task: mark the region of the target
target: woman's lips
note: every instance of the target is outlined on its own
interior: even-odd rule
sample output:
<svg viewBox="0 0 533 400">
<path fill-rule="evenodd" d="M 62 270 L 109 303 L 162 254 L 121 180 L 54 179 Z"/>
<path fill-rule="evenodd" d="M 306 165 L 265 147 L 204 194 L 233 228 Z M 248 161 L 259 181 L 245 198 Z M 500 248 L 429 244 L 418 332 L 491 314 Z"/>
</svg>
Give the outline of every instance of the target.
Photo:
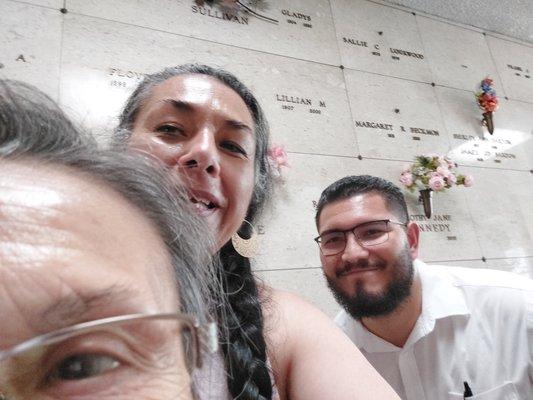
<svg viewBox="0 0 533 400">
<path fill-rule="evenodd" d="M 199 215 L 203 216 L 207 216 L 212 214 L 219 208 L 214 206 L 210 207 L 206 204 L 201 201 L 194 201 L 191 199 L 194 208 L 198 214 Z"/>
<path fill-rule="evenodd" d="M 221 208 L 221 201 L 219 197 L 215 195 L 210 191 L 205 190 L 191 189 L 189 193 L 190 200 L 198 214 L 202 216 L 208 216 L 213 214 Z"/>
</svg>

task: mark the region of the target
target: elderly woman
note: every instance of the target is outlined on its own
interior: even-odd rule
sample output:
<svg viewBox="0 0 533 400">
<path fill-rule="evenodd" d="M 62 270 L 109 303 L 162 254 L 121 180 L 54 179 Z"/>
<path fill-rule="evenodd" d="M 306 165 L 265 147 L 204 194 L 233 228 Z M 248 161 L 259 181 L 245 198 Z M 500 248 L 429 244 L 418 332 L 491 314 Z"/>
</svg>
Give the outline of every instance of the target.
<svg viewBox="0 0 533 400">
<path fill-rule="evenodd" d="M 221 262 L 221 280 L 228 302 L 217 308 L 221 330 L 229 329 L 230 341 L 221 340 L 222 357 L 212 360 L 210 367 L 211 378 L 219 371 L 218 383 L 227 380 L 227 390 L 223 395 L 208 393 L 203 396 L 207 399 L 237 399 L 241 400 L 286 399 L 297 400 L 388 399 L 397 398 L 385 381 L 376 373 L 356 348 L 332 323 L 324 314 L 295 295 L 257 284 L 252 273 L 249 259 L 253 242 L 250 233 L 270 195 L 271 173 L 267 159 L 268 139 L 268 126 L 258 102 L 247 88 L 228 72 L 200 65 L 182 65 L 147 76 L 130 97 L 121 116 L 114 145 L 138 150 L 162 160 L 167 166 L 170 175 L 181 177 L 187 187 L 188 196 L 198 215 L 204 219 L 214 234 L 216 241 L 216 252 Z"/>
<path fill-rule="evenodd" d="M 21 83 L 0 80 L 0 318 L 0 398 L 28 400 L 107 399 L 194 399 L 189 372 L 202 363 L 202 346 L 209 342 L 208 317 L 210 290 L 214 285 L 207 265 L 210 255 L 203 249 L 212 247 L 202 223 L 191 212 L 188 198 L 144 158 L 99 149 L 94 141 L 77 130 L 50 99 L 35 89 Z"/>
</svg>

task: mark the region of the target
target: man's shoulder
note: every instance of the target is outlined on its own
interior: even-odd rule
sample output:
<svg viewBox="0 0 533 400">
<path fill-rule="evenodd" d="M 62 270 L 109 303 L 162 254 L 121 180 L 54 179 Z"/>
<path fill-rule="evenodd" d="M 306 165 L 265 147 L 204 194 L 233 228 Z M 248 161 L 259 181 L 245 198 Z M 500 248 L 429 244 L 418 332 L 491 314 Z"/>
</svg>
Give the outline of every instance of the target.
<svg viewBox="0 0 533 400">
<path fill-rule="evenodd" d="M 519 315 L 525 312 L 528 315 L 533 313 L 533 280 L 519 275 L 504 271 L 488 269 L 455 267 L 436 265 L 424 265 L 420 272 L 425 278 L 426 282 L 434 282 L 438 280 L 446 286 L 453 287 L 461 293 L 466 305 L 471 312 L 484 314 L 491 313 L 496 309 L 515 315 Z M 448 292 L 452 294 L 453 290 Z"/>
<path fill-rule="evenodd" d="M 533 291 L 533 280 L 526 277 L 509 272 L 500 270 L 479 268 L 468 268 L 462 267 L 427 264 L 423 264 L 419 269 L 421 274 L 432 276 L 439 279 L 446 280 L 456 287 L 466 289 L 471 288 L 480 290 L 487 289 L 496 289 L 526 291 Z"/>
</svg>

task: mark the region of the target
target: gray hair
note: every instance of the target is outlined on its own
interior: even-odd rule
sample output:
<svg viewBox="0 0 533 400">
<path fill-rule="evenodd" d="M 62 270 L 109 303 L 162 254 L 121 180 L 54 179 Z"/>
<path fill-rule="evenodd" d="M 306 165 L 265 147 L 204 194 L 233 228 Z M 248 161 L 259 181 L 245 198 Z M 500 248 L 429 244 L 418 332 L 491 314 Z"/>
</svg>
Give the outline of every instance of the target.
<svg viewBox="0 0 533 400">
<path fill-rule="evenodd" d="M 233 90 L 242 98 L 253 118 L 256 143 L 255 160 L 255 184 L 251 202 L 248 209 L 247 220 L 253 222 L 260 213 L 272 195 L 272 176 L 267 157 L 269 145 L 269 126 L 259 103 L 250 90 L 232 74 L 226 71 L 205 65 L 195 64 L 184 64 L 178 66 L 166 68 L 156 73 L 147 75 L 130 96 L 119 118 L 119 124 L 112 141 L 114 147 L 126 147 L 136 119 L 140 110 L 152 93 L 153 89 L 167 80 L 176 76 L 195 74 L 207 75 L 218 80 Z"/>
<path fill-rule="evenodd" d="M 153 225 L 160 235 L 169 253 L 181 301 L 181 310 L 197 317 L 202 324 L 209 320 L 210 298 L 210 288 L 216 280 L 213 269 L 205 266 L 210 265 L 210 248 L 213 244 L 199 219 L 191 210 L 186 193 L 172 182 L 163 170 L 154 165 L 154 161 L 141 156 L 100 148 L 94 138 L 75 126 L 49 97 L 30 85 L 10 80 L 0 80 L 0 158 L 16 160 L 30 159 L 49 164 L 71 168 L 112 188 L 137 208 Z"/>
</svg>

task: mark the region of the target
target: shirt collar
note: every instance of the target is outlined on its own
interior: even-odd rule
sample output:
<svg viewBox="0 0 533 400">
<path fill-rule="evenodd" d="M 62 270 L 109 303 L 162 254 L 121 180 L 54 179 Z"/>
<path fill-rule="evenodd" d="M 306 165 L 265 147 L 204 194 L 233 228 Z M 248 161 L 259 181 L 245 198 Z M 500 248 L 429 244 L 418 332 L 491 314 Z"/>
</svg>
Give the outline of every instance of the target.
<svg viewBox="0 0 533 400">
<path fill-rule="evenodd" d="M 404 347 L 408 347 L 433 331 L 436 320 L 456 316 L 468 316 L 470 313 L 463 292 L 456 286 L 452 277 L 444 272 L 441 267 L 429 266 L 419 260 L 413 262 L 415 274 L 421 279 L 422 293 L 422 311 Z M 343 311 L 338 319 L 343 328 L 349 336 L 354 338 L 360 348 L 370 353 L 379 352 L 390 352 L 399 351 L 403 349 L 389 343 L 368 331 L 360 322 L 351 318 Z"/>
<path fill-rule="evenodd" d="M 399 351 L 402 349 L 380 338 L 367 330 L 360 321 L 353 318 L 343 309 L 340 312 L 335 319 L 336 322 L 339 326 L 356 344 L 359 349 L 366 351 L 370 353 L 377 352 L 390 352 Z"/>
<path fill-rule="evenodd" d="M 415 343 L 423 337 L 431 333 L 434 329 L 436 320 L 458 316 L 466 316 L 470 315 L 470 311 L 468 307 L 463 292 L 457 287 L 452 275 L 447 273 L 441 266 L 430 266 L 417 259 L 414 262 L 415 273 L 420 277 L 422 290 L 422 312 L 418 319 L 408 340 L 405 347 Z"/>
<path fill-rule="evenodd" d="M 423 314 L 435 320 L 457 315 L 469 315 L 470 311 L 467 305 L 463 292 L 458 288 L 454 278 L 451 274 L 446 273 L 445 267 L 428 265 L 418 259 L 414 261 L 415 272 L 420 276 L 422 287 L 422 304 Z"/>
</svg>

